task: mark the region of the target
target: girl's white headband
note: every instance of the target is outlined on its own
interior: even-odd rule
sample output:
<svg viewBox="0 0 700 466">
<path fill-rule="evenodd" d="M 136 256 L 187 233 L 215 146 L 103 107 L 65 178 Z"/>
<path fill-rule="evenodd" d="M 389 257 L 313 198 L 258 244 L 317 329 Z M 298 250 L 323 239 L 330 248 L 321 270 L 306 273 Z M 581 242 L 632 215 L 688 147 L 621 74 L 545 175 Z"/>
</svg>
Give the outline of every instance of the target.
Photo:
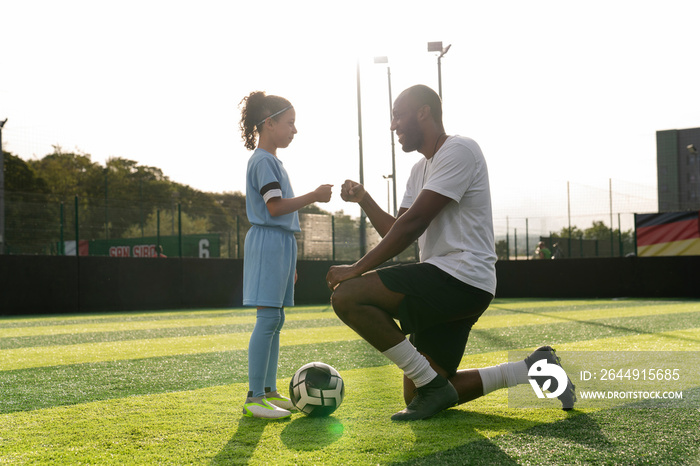
<svg viewBox="0 0 700 466">
<path fill-rule="evenodd" d="M 259 127 L 269 118 L 272 118 L 279 115 L 292 108 L 292 105 L 290 105 L 277 112 L 272 114 L 265 118 L 257 124 L 255 125 Z"/>
</svg>

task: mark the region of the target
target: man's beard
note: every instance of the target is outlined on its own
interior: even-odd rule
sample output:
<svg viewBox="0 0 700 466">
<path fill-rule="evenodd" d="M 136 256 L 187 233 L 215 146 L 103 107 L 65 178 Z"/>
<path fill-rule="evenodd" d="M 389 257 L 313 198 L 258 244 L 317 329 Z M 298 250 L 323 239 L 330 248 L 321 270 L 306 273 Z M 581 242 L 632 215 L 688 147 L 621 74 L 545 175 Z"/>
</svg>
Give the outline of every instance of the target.
<svg viewBox="0 0 700 466">
<path fill-rule="evenodd" d="M 418 150 L 422 146 L 424 141 L 423 134 L 420 129 L 417 123 L 412 122 L 406 129 L 406 130 L 403 134 L 403 140 L 402 147 L 403 151 L 407 153 L 412 152 Z"/>
</svg>

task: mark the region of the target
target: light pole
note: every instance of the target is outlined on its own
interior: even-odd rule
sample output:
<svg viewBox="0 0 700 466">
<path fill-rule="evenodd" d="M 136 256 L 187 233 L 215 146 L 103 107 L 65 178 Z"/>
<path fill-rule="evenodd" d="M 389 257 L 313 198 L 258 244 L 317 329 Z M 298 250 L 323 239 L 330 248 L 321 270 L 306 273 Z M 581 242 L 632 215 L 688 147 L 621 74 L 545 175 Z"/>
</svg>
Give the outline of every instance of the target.
<svg viewBox="0 0 700 466">
<path fill-rule="evenodd" d="M 391 208 L 390 193 L 390 180 L 393 180 L 393 176 L 394 175 L 391 174 L 387 175 L 382 175 L 385 180 L 386 178 L 387 182 L 387 212 L 390 212 Z"/>
<path fill-rule="evenodd" d="M 359 172 L 360 184 L 364 185 L 363 151 L 362 130 L 361 105 L 361 93 L 360 64 L 358 59 L 357 66 L 357 99 L 358 121 L 358 131 L 359 153 Z M 363 209 L 361 209 L 360 216 L 360 221 L 359 232 L 360 236 L 359 240 L 360 244 L 360 257 L 364 256 L 366 252 L 366 239 L 365 235 L 366 229 L 366 215 Z"/>
<path fill-rule="evenodd" d="M 7 117 L 4 121 L 0 121 L 0 255 L 3 255 L 5 251 L 5 205 L 4 172 L 4 152 L 2 146 L 2 129 L 7 121 Z"/>
<path fill-rule="evenodd" d="M 428 42 L 428 52 L 438 52 L 439 54 L 437 61 L 438 65 L 438 77 L 439 95 L 442 101 L 442 93 L 441 70 L 441 60 L 444 55 L 450 50 L 451 44 L 444 48 L 441 41 L 439 42 Z"/>
<path fill-rule="evenodd" d="M 397 217 L 397 201 L 396 178 L 395 144 L 394 133 L 390 127 L 391 143 L 392 165 L 392 174 L 391 174 L 393 190 L 393 215 Z M 391 74 L 388 57 L 384 56 L 385 57 L 375 57 L 374 64 L 383 63 L 387 64 L 388 91 L 389 99 L 389 106 L 390 126 L 393 119 L 393 101 L 392 97 Z M 390 212 L 390 207 L 387 211 Z"/>
</svg>

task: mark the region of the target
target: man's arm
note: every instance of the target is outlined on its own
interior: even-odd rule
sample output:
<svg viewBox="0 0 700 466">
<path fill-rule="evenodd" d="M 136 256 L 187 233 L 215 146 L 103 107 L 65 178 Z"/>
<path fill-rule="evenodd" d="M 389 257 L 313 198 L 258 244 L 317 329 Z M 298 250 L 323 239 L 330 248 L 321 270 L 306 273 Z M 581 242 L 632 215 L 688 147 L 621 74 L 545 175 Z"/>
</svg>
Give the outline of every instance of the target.
<svg viewBox="0 0 700 466">
<path fill-rule="evenodd" d="M 375 229 L 380 235 L 382 238 L 386 236 L 397 220 L 394 216 L 386 212 L 380 207 L 378 205 L 371 196 L 367 193 L 359 204 L 360 206 L 366 214 Z M 398 217 L 401 217 L 408 209 L 401 208 L 398 213 Z"/>
<path fill-rule="evenodd" d="M 384 211 L 365 190 L 362 185 L 350 180 L 346 180 L 341 189 L 341 198 L 348 202 L 357 202 L 369 219 L 375 229 L 381 237 L 384 237 L 392 227 L 396 219 L 394 216 Z M 400 209 L 398 216 L 400 217 L 407 209 Z"/>
<path fill-rule="evenodd" d="M 421 191 L 412 206 L 396 219 L 380 243 L 354 264 L 345 266 L 335 266 L 330 269 L 327 276 L 328 285 L 332 290 L 341 282 L 358 276 L 378 266 L 404 251 L 409 246 L 421 235 L 439 213 L 452 199 L 427 189 Z"/>
</svg>

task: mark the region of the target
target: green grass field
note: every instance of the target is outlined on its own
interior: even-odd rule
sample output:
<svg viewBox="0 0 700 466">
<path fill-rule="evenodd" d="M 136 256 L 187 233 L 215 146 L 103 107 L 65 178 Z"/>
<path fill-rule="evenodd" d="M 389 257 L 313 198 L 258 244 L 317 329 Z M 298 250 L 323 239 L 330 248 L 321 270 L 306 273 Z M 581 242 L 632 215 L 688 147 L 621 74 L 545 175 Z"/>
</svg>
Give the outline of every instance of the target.
<svg viewBox="0 0 700 466">
<path fill-rule="evenodd" d="M 296 368 L 315 359 L 333 365 L 345 379 L 346 395 L 342 406 L 329 418 L 309 418 L 296 412 L 291 419 L 269 422 L 243 417 L 240 410 L 247 391 L 247 342 L 256 317 L 253 309 L 110 313 L 0 318 L 0 464 L 501 464 L 698 464 L 700 460 L 700 409 L 624 406 L 611 409 L 521 409 L 509 407 L 507 389 L 443 412 L 425 422 L 393 423 L 389 415 L 403 408 L 400 371 L 343 325 L 328 306 L 289 308 L 283 333 L 278 386 L 284 393 Z M 461 368 L 480 367 L 507 362 L 509 350 L 530 350 L 549 343 L 559 351 L 688 351 L 690 365 L 700 366 L 700 300 L 555 300 L 496 299 L 473 330 Z M 687 393 L 699 394 L 700 387 L 690 386 Z"/>
</svg>

